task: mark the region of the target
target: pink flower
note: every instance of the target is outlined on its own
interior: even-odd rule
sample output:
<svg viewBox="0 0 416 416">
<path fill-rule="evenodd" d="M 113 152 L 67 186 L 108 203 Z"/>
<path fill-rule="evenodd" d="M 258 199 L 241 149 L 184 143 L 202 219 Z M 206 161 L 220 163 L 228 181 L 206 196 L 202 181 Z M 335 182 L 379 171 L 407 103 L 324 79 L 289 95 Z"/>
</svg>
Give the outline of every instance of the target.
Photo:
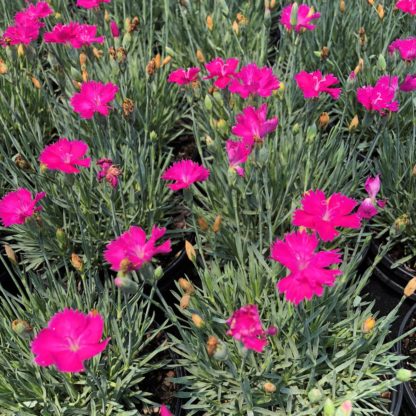
<svg viewBox="0 0 416 416">
<path fill-rule="evenodd" d="M 323 293 L 323 286 L 333 286 L 336 277 L 342 273 L 339 269 L 328 269 L 331 265 L 341 263 L 341 258 L 338 250 L 323 251 L 315 252 L 318 245 L 318 239 L 315 234 L 310 235 L 306 232 L 298 231 L 285 235 L 285 241 L 281 240 L 276 240 L 271 247 L 271 258 L 280 263 L 290 270 L 291 273 L 277 283 L 278 291 L 285 294 L 287 300 L 297 305 L 305 299 L 311 300 L 313 296 L 321 296 Z"/>
<path fill-rule="evenodd" d="M 29 190 L 24 188 L 20 188 L 7 194 L 0 200 L 0 219 L 5 227 L 9 227 L 13 225 L 20 225 L 25 223 L 26 219 L 32 217 L 37 212 L 41 211 L 43 207 L 36 207 L 36 205 L 41 199 L 45 197 L 45 192 L 37 193 L 33 199 Z"/>
<path fill-rule="evenodd" d="M 317 26 L 311 24 L 311 20 L 317 19 L 321 16 L 319 12 L 315 13 L 313 7 L 309 7 L 308 5 L 304 4 L 299 5 L 295 19 L 294 23 L 292 20 L 292 10 L 295 4 L 292 4 L 285 7 L 282 11 L 280 22 L 288 31 L 293 29 L 297 32 L 308 30 L 313 30 Z"/>
<path fill-rule="evenodd" d="M 398 101 L 394 101 L 395 95 L 398 88 L 398 76 L 390 76 L 386 75 L 381 77 L 377 82 L 375 86 L 365 86 L 357 90 L 357 99 L 368 111 L 377 111 L 383 116 L 387 110 L 394 112 L 398 111 L 399 107 Z"/>
<path fill-rule="evenodd" d="M 277 332 L 277 328 L 273 326 L 266 330 L 263 329 L 258 310 L 257 305 L 247 305 L 234 312 L 232 316 L 227 320 L 227 324 L 230 328 L 226 333 L 235 339 L 242 342 L 245 348 L 261 353 L 267 344 L 266 336 L 271 335 L 275 335 Z"/>
<path fill-rule="evenodd" d="M 109 116 L 110 107 L 108 103 L 114 99 L 118 91 L 118 88 L 115 84 L 109 83 L 104 84 L 96 81 L 89 81 L 82 84 L 80 92 L 75 94 L 71 99 L 70 103 L 75 112 L 79 114 L 82 119 L 91 119 L 94 115 L 97 112 L 105 116 Z"/>
<path fill-rule="evenodd" d="M 251 145 L 255 142 L 262 142 L 265 136 L 275 130 L 278 124 L 278 118 L 276 117 L 266 121 L 267 115 L 267 104 L 263 103 L 259 109 L 252 107 L 246 107 L 240 115 L 239 113 L 236 117 L 237 124 L 232 129 L 233 134 L 243 139 L 244 142 Z"/>
<path fill-rule="evenodd" d="M 50 170 L 57 170 L 68 174 L 79 173 L 80 171 L 77 167 L 90 167 L 91 158 L 83 158 L 89 149 L 87 144 L 83 141 L 75 140 L 71 141 L 66 138 L 60 138 L 58 141 L 44 148 L 39 157 L 39 161 Z"/>
<path fill-rule="evenodd" d="M 162 180 L 174 181 L 176 182 L 172 184 L 168 184 L 168 186 L 171 190 L 176 191 L 181 189 L 188 188 L 195 182 L 202 182 L 208 179 L 210 173 L 209 170 L 202 166 L 197 163 L 190 160 L 182 160 L 175 163 L 164 172 L 162 176 Z"/>
<path fill-rule="evenodd" d="M 101 342 L 104 326 L 104 321 L 101 315 L 95 311 L 85 314 L 77 310 L 67 308 L 55 314 L 48 323 L 47 328 L 42 329 L 31 343 L 31 350 L 35 357 L 34 362 L 43 367 L 55 365 L 60 372 L 81 372 L 85 370 L 83 362 L 101 353 L 106 348 L 110 338 Z"/>
<path fill-rule="evenodd" d="M 53 28 L 51 32 L 44 33 L 44 41 L 47 43 L 60 43 L 70 45 L 74 48 L 78 49 L 84 46 L 88 46 L 94 43 L 104 43 L 104 37 L 102 36 L 96 37 L 97 27 L 94 25 L 81 24 L 77 22 L 73 22 L 64 25 L 60 23 Z"/>
<path fill-rule="evenodd" d="M 97 165 L 100 166 L 100 170 L 97 175 L 98 182 L 104 179 L 114 188 L 116 188 L 118 184 L 118 178 L 121 174 L 121 170 L 116 166 L 113 163 L 111 159 L 107 159 L 103 158 L 103 159 L 98 160 Z"/>
<path fill-rule="evenodd" d="M 406 75 L 405 79 L 400 85 L 400 90 L 404 92 L 410 92 L 416 90 L 416 74 L 409 74 L 407 75 Z"/>
<path fill-rule="evenodd" d="M 120 35 L 120 31 L 116 22 L 112 20 L 110 23 L 110 28 L 113 38 L 118 38 Z"/>
<path fill-rule="evenodd" d="M 273 92 L 279 88 L 280 83 L 277 77 L 273 73 L 272 69 L 267 67 L 259 68 L 254 62 L 241 68 L 240 72 L 236 73 L 229 86 L 229 91 L 239 95 L 245 99 L 252 95 L 257 95 L 263 97 L 269 97 Z"/>
<path fill-rule="evenodd" d="M 252 148 L 248 145 L 242 141 L 237 141 L 227 140 L 226 145 L 226 149 L 230 165 L 230 169 L 234 170 L 239 176 L 245 176 L 244 168 L 240 165 L 246 162 L 251 152 Z"/>
<path fill-rule="evenodd" d="M 200 69 L 196 67 L 193 67 L 186 70 L 182 68 L 180 68 L 170 73 L 169 77 L 168 78 L 168 82 L 172 83 L 176 83 L 179 85 L 187 85 L 192 83 L 198 80 L 198 75 L 200 71 Z"/>
<path fill-rule="evenodd" d="M 392 54 L 397 50 L 403 60 L 410 61 L 416 59 L 416 38 L 411 37 L 404 39 L 398 39 L 391 43 L 388 48 L 389 52 Z"/>
<path fill-rule="evenodd" d="M 306 192 L 301 202 L 303 208 L 295 210 L 293 218 L 293 225 L 306 227 L 317 232 L 322 240 L 327 241 L 331 241 L 340 234 L 335 227 L 341 227 L 357 229 L 361 227 L 361 220 L 358 214 L 351 214 L 352 210 L 356 207 L 357 203 L 354 199 L 349 198 L 339 193 L 336 193 L 327 198 L 322 190 L 311 191 Z"/>
<path fill-rule="evenodd" d="M 111 0 L 77 0 L 76 6 L 86 8 L 84 9 L 89 9 L 99 7 L 101 3 L 110 3 Z"/>
<path fill-rule="evenodd" d="M 53 13 L 53 10 L 48 3 L 44 1 L 41 1 L 35 4 L 31 4 L 25 9 L 17 13 L 14 18 L 15 23 L 22 25 L 26 25 L 30 21 L 37 21 L 46 17 L 47 17 Z"/>
<path fill-rule="evenodd" d="M 385 201 L 381 200 L 377 200 L 377 194 L 380 192 L 381 182 L 378 174 L 376 177 L 368 177 L 365 183 L 365 188 L 369 196 L 367 199 L 366 197 L 362 203 L 361 203 L 357 213 L 360 217 L 366 219 L 370 219 L 378 213 L 377 206 L 383 208 L 385 205 Z"/>
<path fill-rule="evenodd" d="M 146 241 L 146 233 L 142 228 L 135 226 L 131 226 L 130 229 L 108 244 L 104 252 L 104 258 L 111 265 L 111 269 L 117 271 L 125 271 L 138 270 L 146 263 L 150 262 L 154 256 L 160 253 L 169 253 L 171 250 L 171 241 L 168 240 L 156 247 L 156 242 L 166 234 L 166 228 L 159 228 L 153 225 L 150 238 Z"/>
<path fill-rule="evenodd" d="M 213 60 L 205 65 L 205 67 L 209 74 L 208 76 L 204 78 L 205 80 L 215 78 L 217 78 L 214 83 L 214 86 L 220 89 L 225 89 L 234 77 L 239 63 L 239 60 L 235 58 L 230 58 L 225 61 L 221 58 L 218 57 Z"/>
<path fill-rule="evenodd" d="M 38 38 L 41 25 L 38 21 L 31 21 L 26 25 L 21 25 L 17 24 L 9 27 L 5 30 L 1 38 L 0 42 L 3 47 L 17 45 L 27 45 L 34 41 Z"/>
<path fill-rule="evenodd" d="M 412 15 L 416 15 L 416 0 L 398 0 L 395 7 L 401 10 L 406 13 L 410 13 Z"/>
<path fill-rule="evenodd" d="M 339 81 L 333 74 L 329 74 L 324 76 L 322 75 L 321 71 L 318 70 L 311 73 L 307 73 L 306 71 L 301 71 L 300 73 L 296 74 L 294 78 L 297 83 L 298 87 L 302 90 L 305 98 L 318 98 L 321 93 L 326 93 L 330 95 L 333 99 L 338 99 L 342 91 L 342 88 L 329 88 L 334 84 L 339 83 Z"/>
<path fill-rule="evenodd" d="M 160 415 L 163 416 L 173 416 L 172 414 L 165 405 L 162 405 L 160 409 Z"/>
</svg>

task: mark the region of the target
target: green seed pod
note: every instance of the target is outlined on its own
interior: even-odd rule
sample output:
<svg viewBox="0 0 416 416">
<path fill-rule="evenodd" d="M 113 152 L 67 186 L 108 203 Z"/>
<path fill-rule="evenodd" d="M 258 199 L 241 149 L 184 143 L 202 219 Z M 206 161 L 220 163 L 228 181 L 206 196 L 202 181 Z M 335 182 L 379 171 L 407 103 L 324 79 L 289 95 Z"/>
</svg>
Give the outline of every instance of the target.
<svg viewBox="0 0 416 416">
<path fill-rule="evenodd" d="M 322 395 L 321 391 L 317 388 L 314 388 L 308 392 L 308 398 L 311 403 L 314 403 L 319 401 L 322 399 Z"/>
<path fill-rule="evenodd" d="M 401 368 L 403 369 L 399 369 L 396 373 L 396 379 L 402 382 L 408 382 L 410 381 L 412 377 L 412 372 L 409 370 L 405 369 Z"/>
<path fill-rule="evenodd" d="M 209 95 L 206 95 L 204 101 L 205 109 L 206 107 L 207 111 L 211 112 L 213 107 L 212 101 Z"/>
<path fill-rule="evenodd" d="M 63 229 L 62 228 L 58 228 L 56 231 L 56 238 L 58 242 L 59 247 L 62 249 L 66 247 L 67 243 L 67 238 L 65 233 Z"/>
<path fill-rule="evenodd" d="M 335 414 L 335 406 L 333 402 L 330 398 L 327 398 L 325 401 L 323 411 L 323 416 L 334 416 Z"/>
<path fill-rule="evenodd" d="M 164 273 L 163 268 L 160 266 L 159 266 L 155 269 L 154 274 L 155 278 L 158 280 L 163 277 Z"/>
</svg>

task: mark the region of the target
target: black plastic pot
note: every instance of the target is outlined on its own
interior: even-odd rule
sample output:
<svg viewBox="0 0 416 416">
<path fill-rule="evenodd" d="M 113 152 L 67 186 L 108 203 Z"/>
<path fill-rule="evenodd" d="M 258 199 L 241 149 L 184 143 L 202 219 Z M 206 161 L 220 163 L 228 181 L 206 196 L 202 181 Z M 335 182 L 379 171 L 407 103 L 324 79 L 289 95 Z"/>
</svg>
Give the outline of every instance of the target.
<svg viewBox="0 0 416 416">
<path fill-rule="evenodd" d="M 404 385 L 404 398 L 408 408 L 409 415 L 416 415 L 416 395 L 412 388 L 411 384 L 407 381 Z M 405 332 L 405 329 L 413 315 L 416 315 L 416 305 L 415 303 L 405 316 L 401 324 L 399 331 L 399 336 Z M 402 352 L 402 341 L 400 341 L 398 345 L 398 353 L 401 354 Z"/>
<path fill-rule="evenodd" d="M 403 296 L 403 291 L 409 280 L 413 278 L 416 274 L 416 272 L 409 268 L 405 266 L 401 266 L 394 268 L 391 267 L 394 262 L 392 258 L 387 254 L 381 261 L 377 266 L 375 275 L 398 294 Z M 370 248 L 370 253 L 373 257 L 377 255 L 379 249 L 379 245 L 373 241 L 372 242 Z M 408 298 L 416 302 L 416 296 L 415 294 Z"/>
</svg>

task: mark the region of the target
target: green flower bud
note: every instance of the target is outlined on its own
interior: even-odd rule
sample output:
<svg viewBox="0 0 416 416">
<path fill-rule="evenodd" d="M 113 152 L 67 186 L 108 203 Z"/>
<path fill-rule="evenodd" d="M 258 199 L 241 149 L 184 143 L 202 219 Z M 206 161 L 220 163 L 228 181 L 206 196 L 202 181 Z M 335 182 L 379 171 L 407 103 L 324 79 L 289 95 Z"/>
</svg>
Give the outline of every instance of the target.
<svg viewBox="0 0 416 416">
<path fill-rule="evenodd" d="M 322 397 L 322 393 L 321 392 L 318 388 L 314 388 L 308 392 L 308 398 L 311 403 L 314 403 L 320 401 Z"/>
<path fill-rule="evenodd" d="M 225 344 L 221 342 L 219 342 L 216 348 L 216 350 L 213 356 L 213 358 L 219 361 L 224 361 L 228 359 L 228 351 Z"/>
<path fill-rule="evenodd" d="M 114 281 L 115 285 L 119 288 L 128 293 L 133 293 L 137 292 L 139 287 L 138 284 L 129 278 L 125 276 L 118 276 Z"/>
<path fill-rule="evenodd" d="M 386 61 L 383 55 L 381 53 L 378 58 L 377 64 L 377 68 L 382 71 L 384 72 L 386 69 Z"/>
<path fill-rule="evenodd" d="M 59 247 L 62 249 L 66 247 L 67 243 L 67 238 L 65 233 L 63 229 L 62 228 L 58 228 L 56 231 L 56 238 L 58 242 Z"/>
<path fill-rule="evenodd" d="M 157 133 L 155 131 L 151 131 L 150 134 L 150 140 L 153 141 L 157 141 L 158 137 Z"/>
<path fill-rule="evenodd" d="M 294 2 L 292 6 L 290 18 L 290 24 L 292 27 L 296 26 L 298 18 L 298 3 L 296 2 Z"/>
<path fill-rule="evenodd" d="M 155 278 L 158 280 L 163 277 L 164 273 L 163 268 L 160 266 L 159 266 L 155 269 L 154 274 Z"/>
<path fill-rule="evenodd" d="M 333 402 L 330 398 L 327 398 L 325 401 L 323 411 L 323 416 L 334 416 L 335 414 L 335 406 Z"/>
<path fill-rule="evenodd" d="M 165 48 L 166 53 L 171 56 L 174 57 L 175 55 L 175 54 L 174 50 L 167 46 Z"/>
<path fill-rule="evenodd" d="M 307 143 L 312 143 L 316 137 L 317 133 L 317 128 L 315 124 L 314 124 L 310 126 L 309 126 L 306 133 L 306 139 Z"/>
<path fill-rule="evenodd" d="M 402 368 L 403 369 L 399 369 L 396 373 L 396 379 L 402 382 L 408 382 L 411 380 L 412 376 L 412 372 L 409 370 Z"/>
<path fill-rule="evenodd" d="M 300 131 L 300 127 L 299 123 L 295 123 L 292 128 L 292 132 L 295 134 L 298 134 Z"/>
<path fill-rule="evenodd" d="M 211 112 L 213 107 L 212 101 L 209 95 L 208 94 L 205 96 L 204 103 L 205 107 L 207 110 L 207 111 Z"/>
</svg>

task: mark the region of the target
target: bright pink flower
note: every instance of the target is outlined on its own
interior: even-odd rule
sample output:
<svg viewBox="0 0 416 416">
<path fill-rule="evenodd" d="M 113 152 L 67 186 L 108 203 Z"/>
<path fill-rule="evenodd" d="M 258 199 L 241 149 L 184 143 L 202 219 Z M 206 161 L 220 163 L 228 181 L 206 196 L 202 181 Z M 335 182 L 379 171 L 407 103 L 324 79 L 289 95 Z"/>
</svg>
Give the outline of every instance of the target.
<svg viewBox="0 0 416 416">
<path fill-rule="evenodd" d="M 84 7 L 82 8 L 89 9 L 99 7 L 101 3 L 110 3 L 111 0 L 77 0 L 77 1 L 76 5 L 79 7 Z"/>
<path fill-rule="evenodd" d="M 53 28 L 51 32 L 45 33 L 44 40 L 47 43 L 60 43 L 70 45 L 74 48 L 78 49 L 84 46 L 88 46 L 94 43 L 104 43 L 104 37 L 102 36 L 96 37 L 97 27 L 94 25 L 81 24 L 77 22 L 71 22 L 64 25 L 60 23 Z"/>
<path fill-rule="evenodd" d="M 414 37 L 403 39 L 398 39 L 391 43 L 388 48 L 389 52 L 392 54 L 397 50 L 403 60 L 410 61 L 414 60 L 416 57 L 416 38 Z"/>
<path fill-rule="evenodd" d="M 272 69 L 268 67 L 259 68 L 254 62 L 241 68 L 240 72 L 236 73 L 229 86 L 229 91 L 239 95 L 245 99 L 252 95 L 257 95 L 263 97 L 270 97 L 273 91 L 279 88 L 280 83 L 277 77 L 273 73 Z"/>
<path fill-rule="evenodd" d="M 173 415 L 168 409 L 165 405 L 162 405 L 160 409 L 160 415 L 163 416 L 173 416 Z"/>
<path fill-rule="evenodd" d="M 410 13 L 412 15 L 416 15 L 416 0 L 398 0 L 395 7 L 401 10 L 406 13 Z"/>
<path fill-rule="evenodd" d="M 285 294 L 287 300 L 297 305 L 302 301 L 306 299 L 310 300 L 314 296 L 321 296 L 323 293 L 323 286 L 333 286 L 336 277 L 342 273 L 339 269 L 328 269 L 331 265 L 340 263 L 342 261 L 338 250 L 323 251 L 315 252 L 319 242 L 315 234 L 311 235 L 303 231 L 298 231 L 285 235 L 285 241 L 281 240 L 276 240 L 271 247 L 271 258 L 280 263 L 290 270 L 291 273 L 277 283 L 278 291 Z"/>
<path fill-rule="evenodd" d="M 83 158 L 89 149 L 87 144 L 83 141 L 75 140 L 71 141 L 66 138 L 60 138 L 58 141 L 44 148 L 39 157 L 39 161 L 50 170 L 56 170 L 70 174 L 79 173 L 80 171 L 77 167 L 90 167 L 91 158 Z"/>
<path fill-rule="evenodd" d="M 277 332 L 277 328 L 273 326 L 266 330 L 263 329 L 258 310 L 257 305 L 247 305 L 234 312 L 232 316 L 227 320 L 227 324 L 230 328 L 226 333 L 235 339 L 242 342 L 245 348 L 261 353 L 267 344 L 267 339 L 265 338 L 269 335 L 275 335 Z"/>
<path fill-rule="evenodd" d="M 100 170 L 97 175 L 98 182 L 104 179 L 114 188 L 118 186 L 118 178 L 121 174 L 121 170 L 116 166 L 113 163 L 111 159 L 107 159 L 103 158 L 103 159 L 98 160 L 97 165 L 100 166 Z"/>
<path fill-rule="evenodd" d="M 230 169 L 234 170 L 239 176 L 245 176 L 244 168 L 240 165 L 246 162 L 251 152 L 252 148 L 248 145 L 242 141 L 237 141 L 227 140 L 226 145 L 226 149 L 230 165 Z"/>
<path fill-rule="evenodd" d="M 37 212 L 42 210 L 41 206 L 36 207 L 37 203 L 46 196 L 45 192 L 37 193 L 33 200 L 30 191 L 24 188 L 20 188 L 7 194 L 0 200 L 0 219 L 5 227 L 9 227 L 13 225 L 20 225 L 25 223 L 26 219 L 32 217 Z"/>
<path fill-rule="evenodd" d="M 162 179 L 170 181 L 176 181 L 172 184 L 168 184 L 168 186 L 171 190 L 176 191 L 181 189 L 188 188 L 195 182 L 202 182 L 208 179 L 210 173 L 209 170 L 202 166 L 197 163 L 190 160 L 182 160 L 175 163 L 164 172 L 162 176 Z"/>
<path fill-rule="evenodd" d="M 81 372 L 85 370 L 83 362 L 101 353 L 106 348 L 110 338 L 103 341 L 101 339 L 103 334 L 104 322 L 102 316 L 95 311 L 85 314 L 79 311 L 71 309 L 64 309 L 53 316 L 48 323 L 47 328 L 42 329 L 31 343 L 31 350 L 35 357 L 34 362 L 43 367 L 55 365 L 60 372 Z"/>
<path fill-rule="evenodd" d="M 314 12 L 313 7 L 309 7 L 308 5 L 304 4 L 299 5 L 295 22 L 291 22 L 292 14 L 292 10 L 294 3 L 285 7 L 282 11 L 280 22 L 288 31 L 293 29 L 297 32 L 304 30 L 311 30 L 315 29 L 315 25 L 311 24 L 311 20 L 317 19 L 321 16 L 319 12 Z"/>
<path fill-rule="evenodd" d="M 110 107 L 108 103 L 114 99 L 118 91 L 118 88 L 115 84 L 109 83 L 104 84 L 96 81 L 89 81 L 82 84 L 80 92 L 75 94 L 71 99 L 70 103 L 75 112 L 79 114 L 82 119 L 91 119 L 94 115 L 97 112 L 105 116 L 109 116 Z"/>
<path fill-rule="evenodd" d="M 409 74 L 407 75 L 406 75 L 405 79 L 400 85 L 400 90 L 404 92 L 410 92 L 416 90 L 416 74 Z"/>
<path fill-rule="evenodd" d="M 236 70 L 239 64 L 239 60 L 235 58 L 230 58 L 225 61 L 221 58 L 218 57 L 213 60 L 205 65 L 205 67 L 209 74 L 208 76 L 204 78 L 205 80 L 215 78 L 217 78 L 214 83 L 214 86 L 220 89 L 224 89 L 229 84 L 236 74 Z"/>
<path fill-rule="evenodd" d="M 381 184 L 380 178 L 378 174 L 375 178 L 368 177 L 365 183 L 365 188 L 369 196 L 367 199 L 366 197 L 362 203 L 361 203 L 357 213 L 360 217 L 366 219 L 370 219 L 378 213 L 377 206 L 382 208 L 386 205 L 384 200 L 377 200 L 377 196 L 380 190 Z"/>
<path fill-rule="evenodd" d="M 146 263 L 150 262 L 155 255 L 162 253 L 169 253 L 171 250 L 171 241 L 168 240 L 156 247 L 156 242 L 166 234 L 166 228 L 159 228 L 153 225 L 150 238 L 146 241 L 146 233 L 141 227 L 131 226 L 130 229 L 108 244 L 104 252 L 104 258 L 111 265 L 111 269 L 116 271 L 125 270 L 131 271 L 140 269 Z"/>
<path fill-rule="evenodd" d="M 377 82 L 375 86 L 365 86 L 357 90 L 357 99 L 368 111 L 377 111 L 383 116 L 387 110 L 394 112 L 398 111 L 399 107 L 398 101 L 394 101 L 396 91 L 398 90 L 398 76 L 390 76 L 386 75 L 381 77 Z"/>
<path fill-rule="evenodd" d="M 47 17 L 53 13 L 53 10 L 48 3 L 44 1 L 41 1 L 35 4 L 31 4 L 25 9 L 17 13 L 14 18 L 15 23 L 21 25 L 25 25 L 32 21 L 37 21 L 46 17 Z"/>
<path fill-rule="evenodd" d="M 118 38 L 120 35 L 120 31 L 118 26 L 116 22 L 112 20 L 110 23 L 110 27 L 111 33 L 113 37 L 114 38 Z"/>
<path fill-rule="evenodd" d="M 358 214 L 351 214 L 358 202 L 339 193 L 336 193 L 327 198 L 322 190 L 311 191 L 306 192 L 301 202 L 303 208 L 295 210 L 293 218 L 293 225 L 306 227 L 317 232 L 322 240 L 327 241 L 331 241 L 340 234 L 335 227 L 340 227 L 357 229 L 361 227 L 361 220 Z"/>
<path fill-rule="evenodd" d="M 305 98 L 318 98 L 321 93 L 326 93 L 330 95 L 333 99 L 338 99 L 342 91 L 342 88 L 336 88 L 330 87 L 334 84 L 339 83 L 339 81 L 333 74 L 329 74 L 324 76 L 322 75 L 321 71 L 318 70 L 311 73 L 307 73 L 306 71 L 301 71 L 300 73 L 296 74 L 294 78 L 297 83 L 298 87 L 302 90 Z"/>
<path fill-rule="evenodd" d="M 182 68 L 180 68 L 170 73 L 169 77 L 168 78 L 168 82 L 175 83 L 179 85 L 187 85 L 194 82 L 198 80 L 198 75 L 200 71 L 200 69 L 196 67 L 193 67 L 186 70 Z"/>
<path fill-rule="evenodd" d="M 16 24 L 7 28 L 4 32 L 1 38 L 0 43 L 3 47 L 17 45 L 27 45 L 34 41 L 38 38 L 41 25 L 38 21 L 31 21 L 26 25 L 22 25 Z"/>
<path fill-rule="evenodd" d="M 275 130 L 278 124 L 278 120 L 277 116 L 267 121 L 267 104 L 263 103 L 259 109 L 252 107 L 247 107 L 239 114 L 236 117 L 237 124 L 232 129 L 233 134 L 243 139 L 244 142 L 251 145 L 255 142 L 262 142 L 265 136 Z"/>
</svg>

